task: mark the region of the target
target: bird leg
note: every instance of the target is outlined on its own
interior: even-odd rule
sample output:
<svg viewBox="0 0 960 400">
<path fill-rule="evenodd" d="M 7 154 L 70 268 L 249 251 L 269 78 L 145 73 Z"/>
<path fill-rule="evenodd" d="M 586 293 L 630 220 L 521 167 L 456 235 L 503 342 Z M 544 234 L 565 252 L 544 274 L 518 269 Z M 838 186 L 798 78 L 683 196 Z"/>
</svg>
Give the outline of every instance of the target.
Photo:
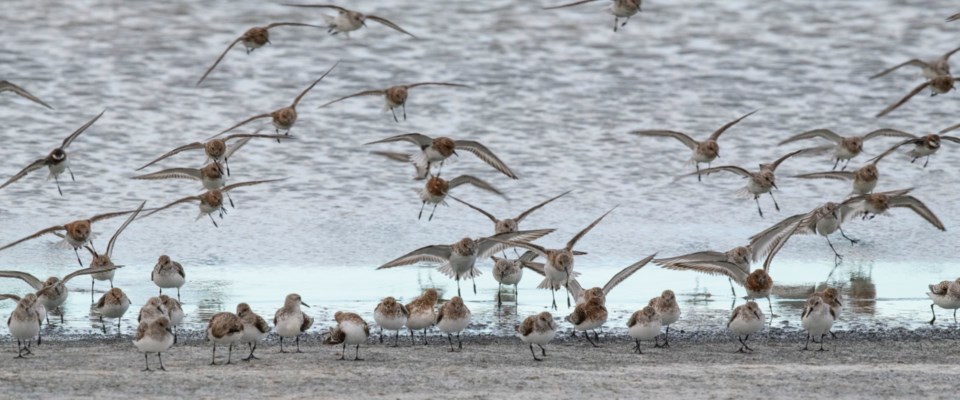
<svg viewBox="0 0 960 400">
<path fill-rule="evenodd" d="M 61 187 L 60 186 L 58 176 L 55 175 L 54 177 L 56 185 L 57 185 L 58 191 L 61 197 L 63 196 Z"/>
<path fill-rule="evenodd" d="M 859 243 L 859 240 L 850 238 L 843 232 L 842 227 L 838 227 L 839 230 L 842 236 L 846 239 L 851 242 L 851 245 Z"/>
<path fill-rule="evenodd" d="M 542 356 L 546 356 L 546 352 L 544 347 L 543 346 L 538 344 L 538 348 L 539 347 L 541 348 Z"/>
<path fill-rule="evenodd" d="M 744 341 L 741 336 L 738 335 L 738 340 L 741 344 L 741 346 L 739 350 L 736 352 L 742 353 L 746 353 L 744 350 L 746 345 L 745 345 Z"/>
<path fill-rule="evenodd" d="M 83 266 L 83 264 L 80 258 L 79 253 L 77 248 L 74 248 L 76 256 L 77 256 L 78 263 L 79 263 L 82 268 Z"/>
<path fill-rule="evenodd" d="M 802 351 L 806 351 L 809 350 L 808 347 L 811 337 L 809 333 L 807 333 L 807 339 L 805 345 L 805 346 L 802 350 Z"/>
<path fill-rule="evenodd" d="M 283 338 L 281 335 L 280 340 L 280 353 L 285 353 L 287 352 L 283 350 Z"/>
<path fill-rule="evenodd" d="M 763 215 L 762 210 L 760 206 L 759 200 L 759 196 L 757 195 L 755 195 L 755 201 L 757 205 L 759 215 L 763 218 Z"/>
<path fill-rule="evenodd" d="M 403 118 L 405 122 L 407 120 L 407 116 L 405 106 L 405 101 L 402 105 L 403 113 Z"/>
<path fill-rule="evenodd" d="M 448 333 L 448 339 L 449 345 L 450 347 L 449 352 L 453 352 L 455 351 L 452 344 L 452 335 Z"/>
<path fill-rule="evenodd" d="M 399 343 L 398 345 L 399 339 L 399 328 L 396 332 L 395 337 L 395 342 L 393 347 L 399 347 Z"/>
<path fill-rule="evenodd" d="M 146 353 L 144 353 L 145 359 L 145 369 L 142 370 L 142 372 L 144 372 L 151 371 L 149 367 L 148 354 Z"/>
<path fill-rule="evenodd" d="M 341 353 L 341 356 L 336 360 L 345 360 L 345 354 L 346 344 L 344 341 Z"/>
<path fill-rule="evenodd" d="M 594 348 L 599 347 L 598 345 L 591 340 L 588 332 L 584 331 L 584 337 Z"/>
<path fill-rule="evenodd" d="M 160 370 L 166 371 L 162 363 L 161 353 L 158 352 L 157 355 L 158 355 L 158 359 L 160 366 Z"/>
<path fill-rule="evenodd" d="M 823 346 L 824 344 L 825 334 L 822 334 L 821 336 L 820 347 L 818 351 L 826 351 Z"/>
<path fill-rule="evenodd" d="M 664 343 L 660 346 L 666 348 L 670 347 L 669 342 L 669 328 L 670 330 L 669 324 L 666 329 L 666 331 L 664 335 Z"/>
<path fill-rule="evenodd" d="M 418 219 L 419 221 L 422 217 L 422 214 L 426 204 L 426 201 L 424 201 L 423 200 L 422 205 L 419 215 L 418 213 Z"/>
<path fill-rule="evenodd" d="M 461 334 L 459 331 L 457 336 L 458 338 L 458 349 L 461 350 L 462 350 L 463 346 L 462 348 Z"/>
<path fill-rule="evenodd" d="M 828 237 L 826 239 L 831 249 L 835 254 L 835 267 L 841 263 L 843 258 L 843 256 L 838 253 L 832 244 Z"/>
<path fill-rule="evenodd" d="M 212 214 L 208 214 L 208 216 L 213 224 L 214 226 L 218 228 L 218 225 L 215 220 L 212 216 Z M 221 217 L 222 217 L 222 212 L 221 215 L 220 213 Z"/>
<path fill-rule="evenodd" d="M 780 209 L 779 206 L 771 190 L 769 193 L 772 200 L 773 200 L 775 207 L 775 208 L 779 213 Z"/>
<path fill-rule="evenodd" d="M 354 361 L 361 361 L 364 359 L 360 359 L 359 356 L 359 348 L 360 344 L 358 344 L 356 345 L 355 356 Z"/>
<path fill-rule="evenodd" d="M 104 323 L 102 315 L 99 318 L 100 321 L 102 326 L 102 331 L 105 335 L 106 334 L 106 330 L 105 323 Z"/>
<path fill-rule="evenodd" d="M 933 317 L 929 322 L 929 324 L 933 325 L 936 319 L 936 315 L 934 309 L 934 304 L 931 304 L 930 308 L 932 313 Z"/>
<path fill-rule="evenodd" d="M 613 28 L 614 32 L 617 32 L 619 23 L 619 17 L 616 17 L 615 15 L 615 22 L 613 26 Z"/>
<path fill-rule="evenodd" d="M 530 345 L 529 343 L 530 350 L 532 354 L 534 360 L 537 361 L 542 361 L 542 359 L 537 358 L 536 354 L 534 351 L 532 343 Z"/>
<path fill-rule="evenodd" d="M 392 114 L 395 121 L 395 122 L 399 122 L 399 118 L 398 120 L 395 110 L 395 108 L 391 107 L 390 109 Z"/>
<path fill-rule="evenodd" d="M 638 354 L 643 354 L 640 347 L 640 341 L 639 339 L 635 339 L 635 341 L 634 352 Z"/>
<path fill-rule="evenodd" d="M 302 352 L 299 347 L 299 336 L 301 335 L 297 335 L 296 338 L 296 348 L 297 348 L 296 352 L 298 353 L 302 353 Z"/>
<path fill-rule="evenodd" d="M 211 365 L 216 365 L 215 360 L 216 347 L 216 343 L 214 343 L 213 346 L 212 360 L 210 364 Z"/>
<path fill-rule="evenodd" d="M 502 293 L 502 283 L 500 283 L 498 289 L 498 294 L 497 298 L 498 302 L 497 305 L 498 311 L 502 306 L 502 299 L 501 301 Z"/>
</svg>

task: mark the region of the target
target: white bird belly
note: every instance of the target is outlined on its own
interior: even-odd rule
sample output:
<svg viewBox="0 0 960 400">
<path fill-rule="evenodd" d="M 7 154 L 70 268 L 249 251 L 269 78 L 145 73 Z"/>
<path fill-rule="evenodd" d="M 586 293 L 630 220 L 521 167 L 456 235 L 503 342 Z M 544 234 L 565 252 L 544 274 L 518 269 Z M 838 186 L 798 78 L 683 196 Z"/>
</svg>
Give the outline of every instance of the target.
<svg viewBox="0 0 960 400">
<path fill-rule="evenodd" d="M 374 320 L 378 326 L 382 329 L 387 330 L 398 330 L 403 328 L 407 321 L 407 317 L 403 316 L 402 314 L 398 317 L 388 317 L 380 313 L 375 313 Z"/>
<path fill-rule="evenodd" d="M 174 339 L 173 335 L 167 334 L 164 335 L 162 340 L 157 340 L 148 336 L 147 336 L 137 341 L 132 342 L 141 352 L 150 353 L 159 353 L 168 350 L 173 344 Z"/>
<path fill-rule="evenodd" d="M 293 316 L 281 319 L 276 323 L 275 329 L 277 334 L 282 337 L 293 337 L 298 335 L 301 333 L 300 329 L 303 322 L 302 316 Z"/>
<path fill-rule="evenodd" d="M 434 324 L 437 315 L 433 312 L 430 313 L 419 313 L 411 314 L 407 319 L 406 324 L 409 329 L 413 330 L 424 329 L 429 327 Z"/>
<path fill-rule="evenodd" d="M 471 319 L 469 312 L 464 318 L 456 319 L 445 318 L 438 323 L 437 326 L 442 332 L 449 333 L 457 333 L 463 331 L 469 324 Z"/>
<path fill-rule="evenodd" d="M 653 339 L 661 333 L 661 323 L 658 321 L 653 321 L 646 324 L 640 324 L 638 323 L 633 326 L 628 328 L 628 333 L 632 338 L 642 340 L 649 340 Z"/>
<path fill-rule="evenodd" d="M 182 287 L 185 282 L 184 277 L 177 273 L 173 271 L 164 272 L 162 271 L 153 274 L 152 280 L 158 287 L 163 288 L 178 288 Z"/>
<path fill-rule="evenodd" d="M 546 345 L 555 338 L 556 332 L 555 330 L 549 330 L 541 332 L 533 331 L 528 336 L 518 335 L 523 343 L 529 343 L 541 345 Z"/>
</svg>

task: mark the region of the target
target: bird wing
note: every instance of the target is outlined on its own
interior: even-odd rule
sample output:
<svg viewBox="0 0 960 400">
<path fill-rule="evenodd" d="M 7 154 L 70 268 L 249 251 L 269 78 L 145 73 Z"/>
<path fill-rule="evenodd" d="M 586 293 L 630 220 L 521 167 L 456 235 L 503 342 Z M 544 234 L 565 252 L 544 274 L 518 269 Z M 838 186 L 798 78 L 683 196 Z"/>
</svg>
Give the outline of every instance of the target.
<svg viewBox="0 0 960 400">
<path fill-rule="evenodd" d="M 64 139 L 60 148 L 63 149 L 67 149 L 70 144 L 82 133 L 91 126 L 104 114 L 106 110 L 105 110 L 79 128 L 66 138 Z"/>
<path fill-rule="evenodd" d="M 743 168 L 736 166 L 729 165 L 731 166 L 722 166 L 709 168 L 701 170 L 698 173 L 704 175 L 708 175 L 713 173 L 726 171 L 727 172 L 731 172 L 746 178 L 750 178 L 753 176 L 751 172 Z M 682 175 L 683 176 L 691 176 L 699 174 L 694 171 L 694 173 Z"/>
<path fill-rule="evenodd" d="M 537 273 L 542 276 L 545 276 L 545 266 L 543 263 L 539 263 L 530 261 L 521 261 L 520 264 L 521 266 L 529 269 Z"/>
<path fill-rule="evenodd" d="M 469 85 L 460 84 L 447 82 L 421 82 L 417 83 L 405 85 L 404 86 L 408 89 L 414 88 L 420 86 L 428 86 L 426 85 L 441 86 L 455 87 L 466 88 L 470 88 Z"/>
<path fill-rule="evenodd" d="M 231 127 L 226 129 L 211 137 L 206 140 L 215 138 L 221 135 L 246 124 L 257 119 L 272 117 L 272 113 L 265 113 L 263 114 L 255 115 Z"/>
<path fill-rule="evenodd" d="M 311 8 L 326 8 L 335 9 L 341 12 L 349 12 L 349 10 L 345 8 L 339 6 L 331 5 L 312 5 L 292 4 L 283 4 L 281 5 L 294 7 Z"/>
<path fill-rule="evenodd" d="M 238 188 L 247 186 L 251 186 L 265 183 L 276 182 L 285 180 L 287 178 L 279 178 L 281 179 L 276 179 L 262 180 L 241 182 L 225 186 L 225 187 L 219 190 L 222 192 L 226 192 Z"/>
<path fill-rule="evenodd" d="M 597 0 L 582 0 L 558 6 L 544 7 L 541 9 L 548 10 L 557 9 L 570 7 L 579 5 L 595 1 Z"/>
<path fill-rule="evenodd" d="M 949 16 L 946 20 L 947 22 L 951 22 L 953 21 L 960 20 L 960 13 L 959 13 Z"/>
<path fill-rule="evenodd" d="M 2 247 L 0 247 L 0 251 L 14 246 L 21 243 L 41 236 L 48 233 L 52 233 L 61 230 L 65 230 L 64 226 L 59 225 L 44 229 L 24 238 L 18 240 Z"/>
<path fill-rule="evenodd" d="M 92 223 L 121 216 L 136 212 L 138 212 L 143 208 L 138 208 L 137 210 L 119 211 L 107 213 L 99 214 L 89 218 L 88 219 L 89 222 Z"/>
<path fill-rule="evenodd" d="M 243 138 L 239 140 L 234 144 L 228 147 L 224 154 L 224 159 L 228 159 L 237 151 L 241 148 L 253 138 Z M 276 135 L 279 136 L 285 136 L 283 135 Z"/>
<path fill-rule="evenodd" d="M 0 271 L 0 278 L 12 278 L 21 279 L 36 290 L 39 290 L 43 288 L 43 282 L 34 276 L 28 273 L 17 271 Z"/>
<path fill-rule="evenodd" d="M 750 237 L 750 242 L 749 246 L 752 250 L 752 259 L 755 263 L 762 257 L 770 253 L 772 249 L 776 248 L 780 242 L 786 241 L 792 235 L 796 232 L 797 225 L 806 219 L 811 213 L 794 215 L 786 218 L 766 229 Z"/>
<path fill-rule="evenodd" d="M 902 67 L 910 65 L 922 68 L 927 67 L 928 63 L 918 59 L 912 59 L 897 65 L 884 70 L 870 77 L 869 79 L 875 79 L 886 75 Z"/>
<path fill-rule="evenodd" d="M 425 135 L 418 133 L 411 133 L 407 134 L 402 134 L 371 142 L 365 143 L 365 145 L 402 141 L 407 141 L 413 143 L 422 149 L 422 150 L 432 145 L 433 139 Z"/>
<path fill-rule="evenodd" d="M 0 189 L 1 189 L 13 183 L 27 175 L 29 173 L 45 166 L 46 164 L 46 158 L 41 158 L 34 161 L 5 182 L 3 185 L 0 185 Z"/>
<path fill-rule="evenodd" d="M 898 148 L 904 145 L 911 144 L 915 144 L 922 143 L 922 138 L 909 138 L 899 143 L 894 145 L 879 155 L 869 160 L 875 164 L 877 163 L 885 157 L 893 152 Z"/>
<path fill-rule="evenodd" d="M 540 246 L 532 243 L 526 242 L 519 242 L 516 241 L 512 242 L 503 242 L 513 247 L 519 247 L 524 248 L 538 255 L 545 258 L 547 257 L 547 250 Z M 495 236 L 487 239 L 495 241 L 501 241 Z M 521 261 L 522 263 L 526 263 L 528 261 Z"/>
<path fill-rule="evenodd" d="M 18 303 L 21 299 L 21 297 L 17 295 L 11 294 L 0 294 L 0 300 L 12 300 Z"/>
<path fill-rule="evenodd" d="M 797 141 L 819 137 L 838 143 L 842 141 L 843 137 L 828 129 L 815 129 L 798 134 L 793 136 L 778 143 L 778 146 Z"/>
<path fill-rule="evenodd" d="M 325 77 L 340 63 L 339 59 L 335 64 L 328 69 L 323 75 L 316 80 L 308 87 L 301 92 L 295 99 L 291 105 L 291 107 L 295 108 L 304 96 L 317 84 Z"/>
<path fill-rule="evenodd" d="M 940 136 L 941 140 L 945 140 L 960 144 L 960 138 L 949 136 Z"/>
<path fill-rule="evenodd" d="M 609 295 L 610 291 L 620 283 L 629 277 L 637 271 L 649 263 L 655 257 L 656 253 L 655 253 L 623 269 L 613 276 L 603 288 L 604 295 Z"/>
<path fill-rule="evenodd" d="M 928 81 L 920 85 L 919 85 L 910 92 L 905 96 L 895 103 L 892 104 L 882 111 L 876 115 L 877 118 L 881 117 L 891 112 L 908 101 L 914 96 L 919 93 L 931 84 L 931 81 Z"/>
<path fill-rule="evenodd" d="M 781 157 L 772 163 L 769 167 L 771 171 L 775 171 L 778 166 L 787 159 L 798 154 L 799 154 L 809 150 L 807 149 L 801 149 L 787 154 Z"/>
<path fill-rule="evenodd" d="M 193 201 L 200 201 L 200 196 L 189 196 L 177 200 L 158 208 L 149 209 L 150 212 L 145 214 L 140 218 L 145 218 L 158 212 L 169 208 L 176 205 Z"/>
<path fill-rule="evenodd" d="M 146 201 L 143 201 L 136 210 L 134 210 L 131 214 L 125 221 L 117 230 L 114 234 L 110 239 L 107 246 L 105 254 L 109 257 L 112 256 L 112 251 L 115 245 L 117 239 L 121 233 L 138 215 L 142 211 Z"/>
<path fill-rule="evenodd" d="M 929 222 L 938 229 L 945 232 L 945 228 L 943 224 L 935 214 L 922 202 L 913 196 L 905 195 L 890 197 L 889 204 L 891 208 L 898 207 L 904 207 L 910 209 Z"/>
<path fill-rule="evenodd" d="M 468 175 L 461 175 L 449 181 L 449 190 L 464 184 L 470 184 L 476 187 L 498 195 L 505 196 L 502 192 L 495 188 L 487 182 L 475 177 Z"/>
<path fill-rule="evenodd" d="M 20 87 L 6 80 L 2 80 L 0 83 L 0 92 L 7 91 L 12 91 L 17 94 L 25 98 L 52 110 L 53 108 L 49 105 Z"/>
<path fill-rule="evenodd" d="M 411 155 L 406 153 L 395 152 L 385 151 L 372 151 L 371 154 L 379 155 L 395 161 L 411 163 Z"/>
<path fill-rule="evenodd" d="M 942 134 L 958 129 L 959 127 L 960 129 L 960 124 L 956 124 L 941 130 L 937 133 Z"/>
<path fill-rule="evenodd" d="M 742 271 L 740 267 L 735 264 L 725 261 L 697 262 L 661 263 L 656 260 L 654 262 L 666 269 L 679 270 L 690 270 L 712 275 L 722 275 L 730 278 L 743 286 L 748 274 Z"/>
<path fill-rule="evenodd" d="M 136 169 L 138 171 L 150 166 L 162 160 L 184 151 L 191 150 L 200 149 L 204 149 L 204 143 L 200 142 L 195 142 L 185 145 L 181 146 L 170 151 L 162 155 L 156 159 Z"/>
<path fill-rule="evenodd" d="M 243 35 L 234 40 L 223 52 L 216 60 L 206 71 L 200 79 L 196 82 L 195 86 L 199 86 L 205 79 L 216 67 L 223 59 L 232 48 L 237 44 L 243 40 Z"/>
<path fill-rule="evenodd" d="M 568 241 L 565 247 L 568 250 L 572 250 L 576 243 L 583 237 L 593 228 L 600 222 L 611 212 L 617 208 L 617 206 L 615 206 L 602 215 Z"/>
<path fill-rule="evenodd" d="M 106 266 L 94 268 L 86 268 L 74 271 L 64 277 L 61 282 L 65 284 L 71 279 L 75 277 L 83 275 L 87 275 L 95 273 L 108 271 L 120 268 L 120 266 L 114 266 L 116 265 L 108 267 Z"/>
<path fill-rule="evenodd" d="M 449 197 L 453 198 L 454 200 L 463 204 L 479 212 L 487 217 L 492 221 L 495 223 L 499 222 L 499 221 L 496 217 L 489 213 L 479 208 L 451 195 Z"/>
<path fill-rule="evenodd" d="M 731 127 L 747 117 L 755 113 L 760 110 L 754 110 L 724 125 L 716 131 L 708 138 L 715 141 L 718 140 L 721 134 Z"/>
<path fill-rule="evenodd" d="M 372 20 L 391 28 L 395 30 L 408 35 L 414 38 L 418 38 L 416 36 L 403 29 L 399 26 L 391 21 L 381 17 L 373 15 L 366 15 L 366 19 Z"/>
<path fill-rule="evenodd" d="M 952 55 L 958 51 L 960 51 L 960 47 L 958 47 L 943 54 L 942 58 L 940 59 L 945 61 L 949 59 Z"/>
<path fill-rule="evenodd" d="M 384 90 L 368 90 L 348 95 L 334 100 L 324 104 L 317 108 L 323 108 L 332 104 L 354 97 L 373 95 L 384 95 L 386 91 Z"/>
<path fill-rule="evenodd" d="M 488 238 L 483 238 L 478 240 L 478 258 L 486 258 L 493 254 L 500 252 L 512 247 L 518 242 L 530 242 L 536 240 L 553 232 L 553 228 L 536 230 L 509 232 L 501 233 Z"/>
<path fill-rule="evenodd" d="M 863 136 L 864 141 L 883 136 L 886 137 L 899 137 L 915 139 L 917 137 L 910 133 L 894 129 L 884 128 L 870 132 Z"/>
<path fill-rule="evenodd" d="M 529 215 L 540 208 L 572 192 L 572 190 L 569 190 L 559 195 L 538 204 L 518 215 L 515 219 L 516 222 L 519 223 Z"/>
<path fill-rule="evenodd" d="M 320 28 L 325 28 L 321 26 L 308 24 L 292 22 L 278 22 L 276 23 L 272 23 L 264 27 L 264 29 L 268 29 L 268 30 L 275 27 L 284 26 L 300 26 Z"/>
<path fill-rule="evenodd" d="M 793 176 L 794 178 L 811 179 L 823 179 L 846 180 L 846 181 L 853 180 L 855 177 L 854 172 L 846 171 L 828 171 L 826 172 L 822 172 L 802 174 Z"/>
<path fill-rule="evenodd" d="M 501 160 L 490 150 L 479 142 L 468 140 L 455 140 L 455 148 L 459 150 L 464 150 L 474 154 L 479 158 L 499 171 L 511 178 L 518 179 L 517 175 Z"/>
<path fill-rule="evenodd" d="M 389 262 L 388 262 L 377 268 L 377 270 L 401 266 L 409 265 L 422 262 L 437 263 L 446 263 L 450 258 L 452 254 L 452 249 L 450 245 L 433 245 L 420 248 Z"/>
<path fill-rule="evenodd" d="M 699 143 L 686 134 L 677 131 L 661 130 L 636 130 L 629 133 L 641 136 L 656 137 L 670 137 L 678 140 L 692 150 L 696 149 Z"/>
<path fill-rule="evenodd" d="M 191 168 L 171 168 L 148 174 L 135 176 L 130 179 L 150 180 L 173 179 L 185 179 L 202 180 L 202 176 L 199 169 Z"/>
</svg>

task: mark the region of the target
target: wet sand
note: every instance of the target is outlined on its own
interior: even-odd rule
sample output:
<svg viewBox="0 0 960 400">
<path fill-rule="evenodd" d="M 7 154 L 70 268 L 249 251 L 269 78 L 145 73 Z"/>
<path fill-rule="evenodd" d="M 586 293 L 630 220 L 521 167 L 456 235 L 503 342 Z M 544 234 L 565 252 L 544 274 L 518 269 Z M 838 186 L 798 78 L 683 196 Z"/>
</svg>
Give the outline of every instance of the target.
<svg viewBox="0 0 960 400">
<path fill-rule="evenodd" d="M 275 336 L 256 351 L 261 359 L 243 363 L 247 350 L 234 351 L 234 364 L 210 366 L 211 346 L 202 341 L 198 332 L 188 334 L 163 357 L 167 372 L 143 372 L 143 355 L 135 350 L 128 336 L 120 340 L 89 336 L 49 337 L 27 360 L 13 360 L 14 344 L 5 338 L 0 365 L 0 393 L 9 398 L 48 396 L 114 398 L 137 396 L 153 398 L 220 398 L 256 395 L 273 398 L 338 398 L 351 397 L 417 399 L 428 398 L 632 398 L 657 396 L 661 398 L 789 398 L 821 396 L 825 398 L 953 398 L 960 373 L 960 330 L 952 324 L 932 330 L 886 330 L 867 333 L 838 332 L 838 340 L 827 340 L 826 351 L 801 351 L 803 338 L 798 332 L 773 329 L 750 342 L 753 354 L 736 354 L 735 338 L 721 334 L 679 334 L 672 338 L 670 349 L 655 349 L 645 342 L 642 355 L 634 354 L 629 337 L 601 335 L 600 348 L 593 348 L 581 338 L 565 337 L 548 346 L 544 362 L 533 362 L 529 349 L 516 338 L 466 335 L 463 351 L 450 353 L 446 341 L 432 334 L 429 346 L 410 346 L 409 337 L 402 336 L 399 349 L 376 343 L 374 338 L 360 348 L 363 361 L 351 361 L 354 351 L 348 348 L 347 361 L 338 361 L 340 346 L 320 346 L 318 334 L 301 339 L 302 354 L 279 354 Z M 223 363 L 227 352 L 218 350 L 218 362 Z M 156 368 L 156 356 L 151 356 L 151 368 Z"/>
</svg>

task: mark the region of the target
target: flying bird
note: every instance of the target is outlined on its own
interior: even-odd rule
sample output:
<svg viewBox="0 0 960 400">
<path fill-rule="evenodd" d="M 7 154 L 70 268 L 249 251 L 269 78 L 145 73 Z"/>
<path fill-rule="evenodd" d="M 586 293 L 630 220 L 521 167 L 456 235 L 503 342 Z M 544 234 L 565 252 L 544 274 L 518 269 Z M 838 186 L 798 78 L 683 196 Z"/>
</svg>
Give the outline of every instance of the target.
<svg viewBox="0 0 960 400">
<path fill-rule="evenodd" d="M 375 15 L 365 14 L 356 11 L 333 5 L 314 5 L 292 4 L 284 4 L 285 6 L 311 8 L 324 8 L 335 9 L 340 13 L 335 17 L 323 15 L 324 19 L 328 26 L 328 33 L 335 35 L 341 33 L 347 35 L 351 32 L 367 26 L 365 20 L 372 20 L 400 32 L 417 39 L 417 37 L 403 29 L 398 25 L 384 18 Z"/>
<path fill-rule="evenodd" d="M 303 26 L 307 27 L 324 28 L 320 26 L 300 23 L 286 22 L 279 22 L 260 27 L 254 27 L 249 29 L 231 43 L 218 58 L 212 66 L 208 68 L 202 77 L 197 81 L 196 86 L 199 86 L 224 58 L 230 50 L 239 43 L 243 44 L 248 55 L 253 51 L 267 44 L 271 43 L 269 37 L 269 29 L 281 26 Z"/>
<path fill-rule="evenodd" d="M 408 97 L 408 90 L 420 86 L 429 86 L 427 85 L 467 88 L 470 86 L 460 84 L 444 82 L 421 82 L 419 83 L 393 86 L 385 89 L 379 89 L 363 91 L 339 98 L 322 105 L 318 108 L 322 108 L 347 99 L 362 96 L 384 96 L 385 102 L 384 111 L 390 110 L 395 121 L 399 123 L 395 110 L 397 107 L 402 108 L 404 122 L 407 118 L 405 105 Z"/>
</svg>

